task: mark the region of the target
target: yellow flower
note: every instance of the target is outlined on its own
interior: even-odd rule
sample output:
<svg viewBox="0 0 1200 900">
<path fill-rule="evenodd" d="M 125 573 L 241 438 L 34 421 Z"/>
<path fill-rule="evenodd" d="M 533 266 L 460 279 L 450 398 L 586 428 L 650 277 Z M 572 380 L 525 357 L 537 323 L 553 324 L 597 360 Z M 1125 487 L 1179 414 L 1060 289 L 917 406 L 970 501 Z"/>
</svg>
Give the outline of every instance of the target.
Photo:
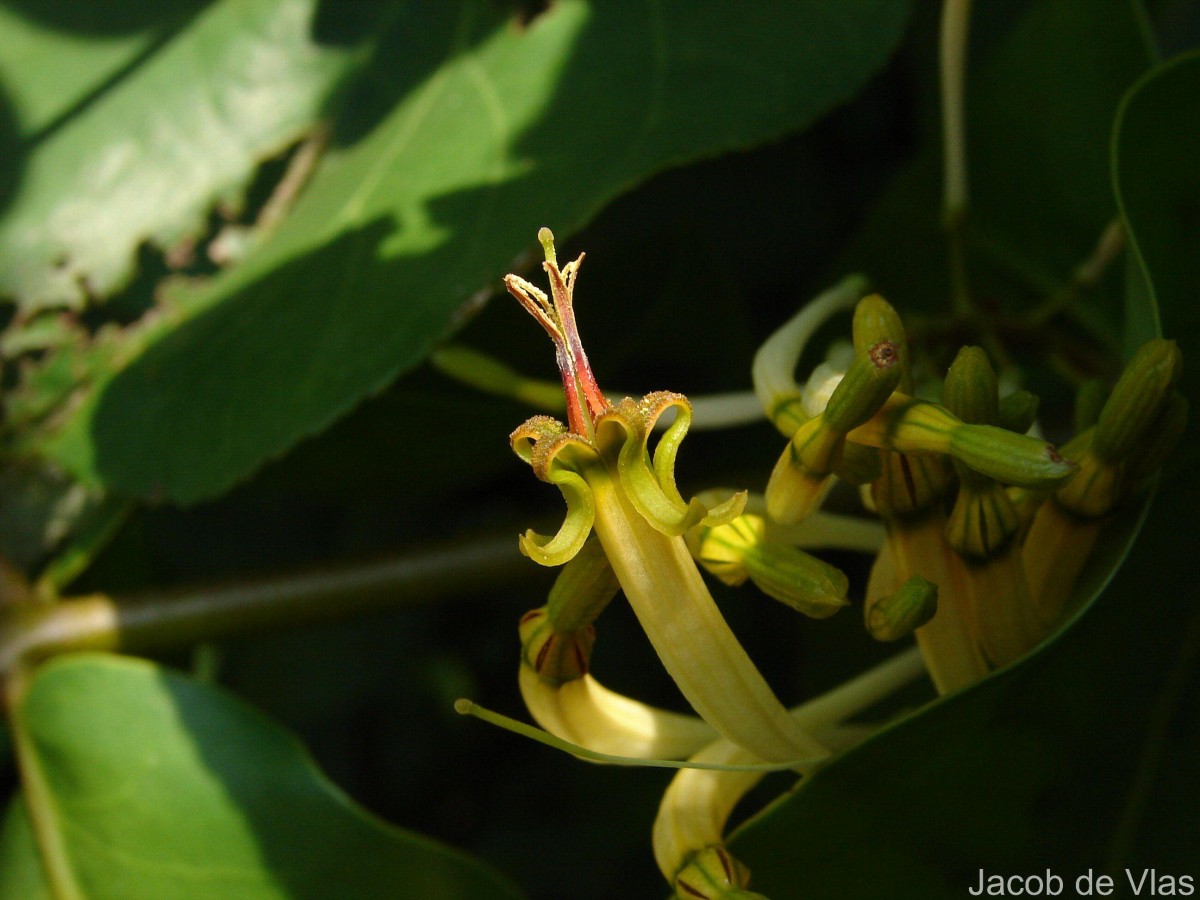
<svg viewBox="0 0 1200 900">
<path fill-rule="evenodd" d="M 676 455 L 690 424 L 690 406 L 684 396 L 663 391 L 611 404 L 599 389 L 578 335 L 573 308 L 573 292 L 582 256 L 559 269 L 550 230 L 539 231 L 553 298 L 515 274 L 505 277 L 506 287 L 553 339 L 567 403 L 567 425 L 545 416 L 533 417 L 511 434 L 512 447 L 541 480 L 558 485 L 567 503 L 568 512 L 560 531 L 549 537 L 529 532 L 519 541 L 523 552 L 541 565 L 561 565 L 575 556 L 593 529 L 624 592 L 666 668 L 696 712 L 720 734 L 761 759 L 776 763 L 823 756 L 824 748 L 789 716 L 727 625 L 712 598 L 681 535 L 696 524 L 727 524 L 743 510 L 745 493 L 737 494 L 711 509 L 697 499 L 684 502 L 676 486 L 674 472 Z M 651 452 L 648 441 L 660 416 L 672 409 L 676 416 Z"/>
</svg>

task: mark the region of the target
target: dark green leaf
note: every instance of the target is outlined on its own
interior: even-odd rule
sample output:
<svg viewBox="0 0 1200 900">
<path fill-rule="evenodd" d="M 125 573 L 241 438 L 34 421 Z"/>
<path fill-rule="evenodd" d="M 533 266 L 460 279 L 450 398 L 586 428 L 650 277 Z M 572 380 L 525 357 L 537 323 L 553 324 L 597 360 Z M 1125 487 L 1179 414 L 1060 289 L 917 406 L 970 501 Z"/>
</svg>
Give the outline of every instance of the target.
<svg viewBox="0 0 1200 900">
<path fill-rule="evenodd" d="M 16 710 L 15 722 L 29 748 L 27 771 L 35 773 L 26 792 L 34 819 L 40 814 L 61 848 L 71 877 L 89 900 L 170 900 L 224 898 L 480 898 L 520 897 L 519 893 L 496 874 L 462 854 L 372 818 L 324 778 L 294 738 L 233 697 L 143 661 L 91 654 L 60 658 L 39 671 Z"/>
<path fill-rule="evenodd" d="M 390 87 L 394 101 L 353 140 L 346 124 L 287 222 L 242 265 L 174 302 L 190 311 L 181 326 L 168 328 L 122 371 L 102 385 L 46 450 L 82 478 L 141 495 L 161 494 L 183 503 L 214 495 L 302 438 L 322 428 L 421 359 L 457 323 L 471 294 L 498 279 L 544 223 L 568 235 L 617 194 L 664 167 L 748 145 L 803 127 L 854 92 L 885 59 L 900 34 L 908 4 L 902 0 L 872 0 L 852 6 L 832 0 L 795 5 L 742 3 L 734 16 L 723 6 L 699 7 L 679 1 L 664 4 L 556 2 L 524 29 L 496 15 L 494 3 L 406 5 L 375 77 Z"/>
<path fill-rule="evenodd" d="M 1139 879 L 1146 868 L 1169 876 L 1194 875 L 1195 848 L 1200 840 L 1199 786 L 1193 752 L 1200 738 L 1200 615 L 1195 608 L 1195 586 L 1200 579 L 1196 553 L 1180 543 L 1180 528 L 1191 529 L 1200 503 L 1200 445 L 1193 420 L 1129 558 L 1119 565 L 1138 528 L 1131 512 L 1111 524 L 1078 590 L 1084 599 L 1105 590 L 1071 628 L 1025 661 L 903 722 L 833 765 L 742 830 L 734 849 L 755 871 L 758 890 L 783 897 L 799 882 L 821 897 L 961 898 L 983 870 L 990 874 L 1058 873 L 1072 892 L 1075 878 L 1092 870 L 1124 885 L 1126 867 Z M 1130 299 L 1132 329 L 1158 326 L 1157 296 L 1167 336 L 1188 334 L 1196 319 L 1195 288 L 1181 288 L 1181 275 L 1194 260 L 1182 248 L 1194 231 L 1179 211 L 1197 208 L 1195 112 L 1200 106 L 1200 87 L 1195 56 L 1163 65 L 1138 85 L 1124 103 L 1115 140 L 1116 179 L 1133 245 L 1139 248 L 1141 289 Z M 1200 380 L 1189 360 L 1182 390 L 1194 397 Z"/>
</svg>

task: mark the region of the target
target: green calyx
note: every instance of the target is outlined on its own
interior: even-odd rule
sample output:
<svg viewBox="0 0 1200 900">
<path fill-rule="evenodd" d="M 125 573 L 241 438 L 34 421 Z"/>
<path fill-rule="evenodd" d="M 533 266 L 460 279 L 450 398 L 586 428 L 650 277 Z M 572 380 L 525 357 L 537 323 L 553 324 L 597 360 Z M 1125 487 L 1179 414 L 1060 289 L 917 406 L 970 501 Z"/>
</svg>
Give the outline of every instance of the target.
<svg viewBox="0 0 1200 900">
<path fill-rule="evenodd" d="M 519 633 L 522 645 L 521 657 L 523 663 L 536 673 L 541 680 L 555 687 L 583 677 L 588 671 L 595 640 L 595 628 L 590 624 L 573 632 L 556 630 L 546 607 L 528 611 L 520 620 Z"/>
<path fill-rule="evenodd" d="M 864 608 L 864 621 L 868 633 L 877 640 L 885 642 L 898 640 L 909 635 L 932 619 L 937 612 L 938 586 L 918 575 L 910 578 L 894 593 L 877 599 Z"/>
<path fill-rule="evenodd" d="M 675 897 L 683 900 L 767 900 L 764 896 L 748 890 L 750 871 L 722 846 L 714 845 L 695 852 L 676 876 L 674 881 Z"/>
<path fill-rule="evenodd" d="M 980 483 L 962 483 L 952 511 L 947 520 L 945 532 L 947 543 L 960 555 L 973 560 L 980 561 L 993 557 L 1009 546 L 1021 528 L 1021 518 L 1015 505 L 1003 486 L 993 481 L 987 481 Z"/>
<path fill-rule="evenodd" d="M 897 452 L 885 451 L 882 455 L 881 475 L 871 484 L 872 500 L 880 515 L 886 519 L 911 519 L 923 516 L 935 510 L 950 486 L 951 478 L 949 467 L 943 459 L 936 456 L 911 456 Z"/>
</svg>

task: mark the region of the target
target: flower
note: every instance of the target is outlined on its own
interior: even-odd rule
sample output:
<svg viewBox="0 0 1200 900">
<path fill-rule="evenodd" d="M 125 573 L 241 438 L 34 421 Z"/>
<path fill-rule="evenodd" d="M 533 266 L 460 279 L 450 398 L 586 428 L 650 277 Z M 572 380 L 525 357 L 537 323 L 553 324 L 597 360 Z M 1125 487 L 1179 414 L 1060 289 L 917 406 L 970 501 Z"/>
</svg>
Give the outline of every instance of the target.
<svg viewBox="0 0 1200 900">
<path fill-rule="evenodd" d="M 685 502 L 677 489 L 674 472 L 676 455 L 690 424 L 690 406 L 683 395 L 667 392 L 650 393 L 639 401 L 626 398 L 613 405 L 600 391 L 579 337 L 573 306 L 574 287 L 583 255 L 559 269 L 551 231 L 539 231 L 552 297 L 516 275 L 505 276 L 506 288 L 543 327 L 553 340 L 567 403 L 567 425 L 546 416 L 535 416 L 513 431 L 510 440 L 514 451 L 531 466 L 538 478 L 559 487 L 568 506 L 562 528 L 553 537 L 527 532 L 519 542 L 523 552 L 541 565 L 560 565 L 575 557 L 593 530 L 622 588 L 665 667 L 695 711 L 722 736 L 770 763 L 824 757 L 826 750 L 791 718 L 730 630 L 699 573 L 682 535 L 695 524 L 722 525 L 740 515 L 747 496 L 742 492 L 711 508 L 696 499 Z M 676 414 L 651 453 L 648 441 L 657 422 L 670 409 Z"/>
</svg>

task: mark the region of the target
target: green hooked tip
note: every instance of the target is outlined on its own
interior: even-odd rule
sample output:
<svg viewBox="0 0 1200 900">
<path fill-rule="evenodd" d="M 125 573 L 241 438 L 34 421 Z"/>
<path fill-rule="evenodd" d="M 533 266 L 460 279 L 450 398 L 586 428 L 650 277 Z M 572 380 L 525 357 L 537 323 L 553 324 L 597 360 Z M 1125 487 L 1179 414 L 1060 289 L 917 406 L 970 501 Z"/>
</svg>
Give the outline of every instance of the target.
<svg viewBox="0 0 1200 900">
<path fill-rule="evenodd" d="M 863 609 L 866 629 L 876 640 L 885 642 L 898 640 L 909 635 L 932 619 L 937 612 L 938 586 L 918 575 L 910 578 L 893 594 L 882 597 Z"/>
</svg>

